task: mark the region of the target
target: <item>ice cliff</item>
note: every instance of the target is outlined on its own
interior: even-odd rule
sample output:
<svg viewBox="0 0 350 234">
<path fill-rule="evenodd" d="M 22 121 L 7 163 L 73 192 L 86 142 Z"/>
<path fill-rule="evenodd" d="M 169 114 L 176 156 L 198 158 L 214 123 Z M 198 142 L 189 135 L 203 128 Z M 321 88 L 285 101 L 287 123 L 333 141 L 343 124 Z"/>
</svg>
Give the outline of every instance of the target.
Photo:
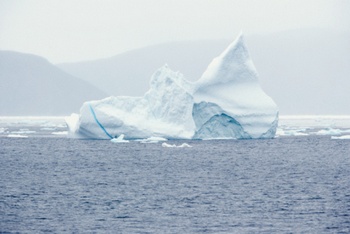
<svg viewBox="0 0 350 234">
<path fill-rule="evenodd" d="M 150 82 L 150 90 L 142 97 L 110 97 L 102 100 L 85 102 L 80 111 L 80 115 L 73 114 L 66 119 L 70 137 L 101 139 L 116 138 L 123 134 L 125 139 L 133 139 L 155 137 L 164 137 L 170 139 L 234 139 L 271 138 L 275 136 L 278 120 L 278 108 L 272 99 L 264 93 L 259 84 L 257 72 L 250 57 L 241 34 L 223 53 L 212 61 L 200 79 L 194 83 L 190 83 L 178 72 L 174 72 L 166 65 L 156 71 L 153 75 Z"/>
</svg>

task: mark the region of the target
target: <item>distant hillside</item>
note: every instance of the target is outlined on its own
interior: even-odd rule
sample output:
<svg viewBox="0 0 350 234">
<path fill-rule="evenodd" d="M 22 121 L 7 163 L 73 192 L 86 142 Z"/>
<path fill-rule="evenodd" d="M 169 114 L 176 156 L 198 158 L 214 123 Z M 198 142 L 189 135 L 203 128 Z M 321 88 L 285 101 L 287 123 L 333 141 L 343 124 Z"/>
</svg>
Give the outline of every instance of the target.
<svg viewBox="0 0 350 234">
<path fill-rule="evenodd" d="M 260 76 L 261 83 L 264 89 L 278 104 L 282 114 L 350 114 L 350 63 L 350 34 L 342 34 L 330 31 L 311 29 L 309 30 L 296 30 L 263 35 L 246 37 L 247 45 Z M 64 70 L 93 84 L 111 95 L 142 95 L 149 87 L 148 83 L 153 72 L 166 63 L 174 70 L 183 73 L 188 79 L 193 81 L 197 80 L 213 58 L 222 52 L 231 41 L 226 40 L 218 41 L 198 41 L 176 42 L 147 47 L 131 51 L 109 58 L 86 62 L 59 64 L 58 66 Z"/>
<path fill-rule="evenodd" d="M 53 65 L 43 58 L 33 55 L 9 51 L 0 51 L 0 116 L 8 115 L 67 115 L 73 112 L 78 112 L 81 106 L 84 101 L 106 97 L 106 94 L 92 85 L 65 72 Z"/>
<path fill-rule="evenodd" d="M 166 64 L 174 71 L 179 71 L 184 74 L 190 80 L 194 81 L 198 79 L 204 71 L 212 59 L 227 46 L 230 41 L 220 40 L 222 41 L 194 41 L 176 42 L 147 47 L 131 51 L 108 58 L 99 60 L 74 63 L 58 64 L 57 66 L 69 73 L 81 78 L 93 84 L 111 95 L 128 95 L 132 96 L 143 95 L 148 89 L 151 76 L 156 70 Z"/>
</svg>

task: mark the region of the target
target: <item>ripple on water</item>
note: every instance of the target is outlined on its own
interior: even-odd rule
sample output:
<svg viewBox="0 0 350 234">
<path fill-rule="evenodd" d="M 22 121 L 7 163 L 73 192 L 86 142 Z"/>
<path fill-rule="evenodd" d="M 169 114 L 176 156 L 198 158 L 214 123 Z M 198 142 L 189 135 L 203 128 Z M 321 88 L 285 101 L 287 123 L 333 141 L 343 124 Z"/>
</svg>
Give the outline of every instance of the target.
<svg viewBox="0 0 350 234">
<path fill-rule="evenodd" d="M 160 144 L 142 144 L 138 142 L 131 142 L 127 144 L 113 144 L 108 141 L 77 140 L 61 138 L 0 138 L 0 232 L 82 232 L 155 233 L 229 233 L 256 232 L 277 233 L 294 232 L 318 233 L 327 232 L 350 232 L 350 141 L 336 141 L 324 136 L 311 136 L 303 138 L 279 138 L 270 140 L 222 141 L 186 141 L 192 148 L 163 148 Z M 169 144 L 181 145 L 183 141 L 168 141 Z"/>
</svg>

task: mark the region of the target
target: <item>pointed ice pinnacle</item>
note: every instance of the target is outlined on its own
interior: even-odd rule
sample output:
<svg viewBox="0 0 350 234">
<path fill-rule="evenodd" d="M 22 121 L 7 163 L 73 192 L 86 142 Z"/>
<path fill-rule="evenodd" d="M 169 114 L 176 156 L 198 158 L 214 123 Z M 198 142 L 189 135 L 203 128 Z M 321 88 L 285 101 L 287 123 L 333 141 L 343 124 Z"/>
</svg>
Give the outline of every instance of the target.
<svg viewBox="0 0 350 234">
<path fill-rule="evenodd" d="M 229 83 L 237 82 L 258 81 L 258 76 L 244 41 L 243 34 L 240 34 L 238 38 L 227 47 L 218 57 L 214 58 L 200 79 L 197 83 L 199 90 L 203 86 L 218 84 L 222 84 L 229 85 Z"/>
<path fill-rule="evenodd" d="M 196 104 L 205 103 L 212 103 L 216 105 L 201 105 L 207 108 L 215 108 L 212 110 L 202 110 L 203 114 L 193 113 L 194 118 L 196 125 L 197 133 L 200 129 L 196 122 L 203 122 L 203 119 L 198 120 L 198 116 L 204 118 L 203 113 L 224 114 L 231 117 L 240 124 L 244 131 L 252 138 L 258 138 L 262 137 L 266 138 L 273 137 L 275 133 L 270 130 L 271 134 L 265 134 L 273 124 L 273 129 L 277 128 L 278 109 L 275 103 L 269 96 L 264 93 L 259 84 L 258 77 L 255 67 L 251 59 L 247 48 L 245 44 L 243 34 L 241 34 L 236 40 L 227 47 L 227 49 L 212 61 L 202 76 L 197 82 L 196 90 L 194 93 L 194 99 Z M 207 115 L 205 119 L 210 120 L 213 116 Z M 243 135 L 238 138 L 248 138 Z M 208 127 L 208 123 L 205 125 Z"/>
</svg>

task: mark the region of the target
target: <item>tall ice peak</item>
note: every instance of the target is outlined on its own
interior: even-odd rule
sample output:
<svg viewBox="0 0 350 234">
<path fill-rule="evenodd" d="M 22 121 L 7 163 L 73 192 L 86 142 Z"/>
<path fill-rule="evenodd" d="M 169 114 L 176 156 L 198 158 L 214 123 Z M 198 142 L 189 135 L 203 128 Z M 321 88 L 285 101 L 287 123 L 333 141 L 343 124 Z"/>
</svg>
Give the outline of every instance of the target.
<svg viewBox="0 0 350 234">
<path fill-rule="evenodd" d="M 213 59 L 206 70 L 203 74 L 201 78 L 197 81 L 198 87 L 210 85 L 221 84 L 225 84 L 235 82 L 245 82 L 258 81 L 258 75 L 249 54 L 248 50 L 244 41 L 244 37 L 242 31 L 237 38 L 217 57 Z"/>
</svg>

